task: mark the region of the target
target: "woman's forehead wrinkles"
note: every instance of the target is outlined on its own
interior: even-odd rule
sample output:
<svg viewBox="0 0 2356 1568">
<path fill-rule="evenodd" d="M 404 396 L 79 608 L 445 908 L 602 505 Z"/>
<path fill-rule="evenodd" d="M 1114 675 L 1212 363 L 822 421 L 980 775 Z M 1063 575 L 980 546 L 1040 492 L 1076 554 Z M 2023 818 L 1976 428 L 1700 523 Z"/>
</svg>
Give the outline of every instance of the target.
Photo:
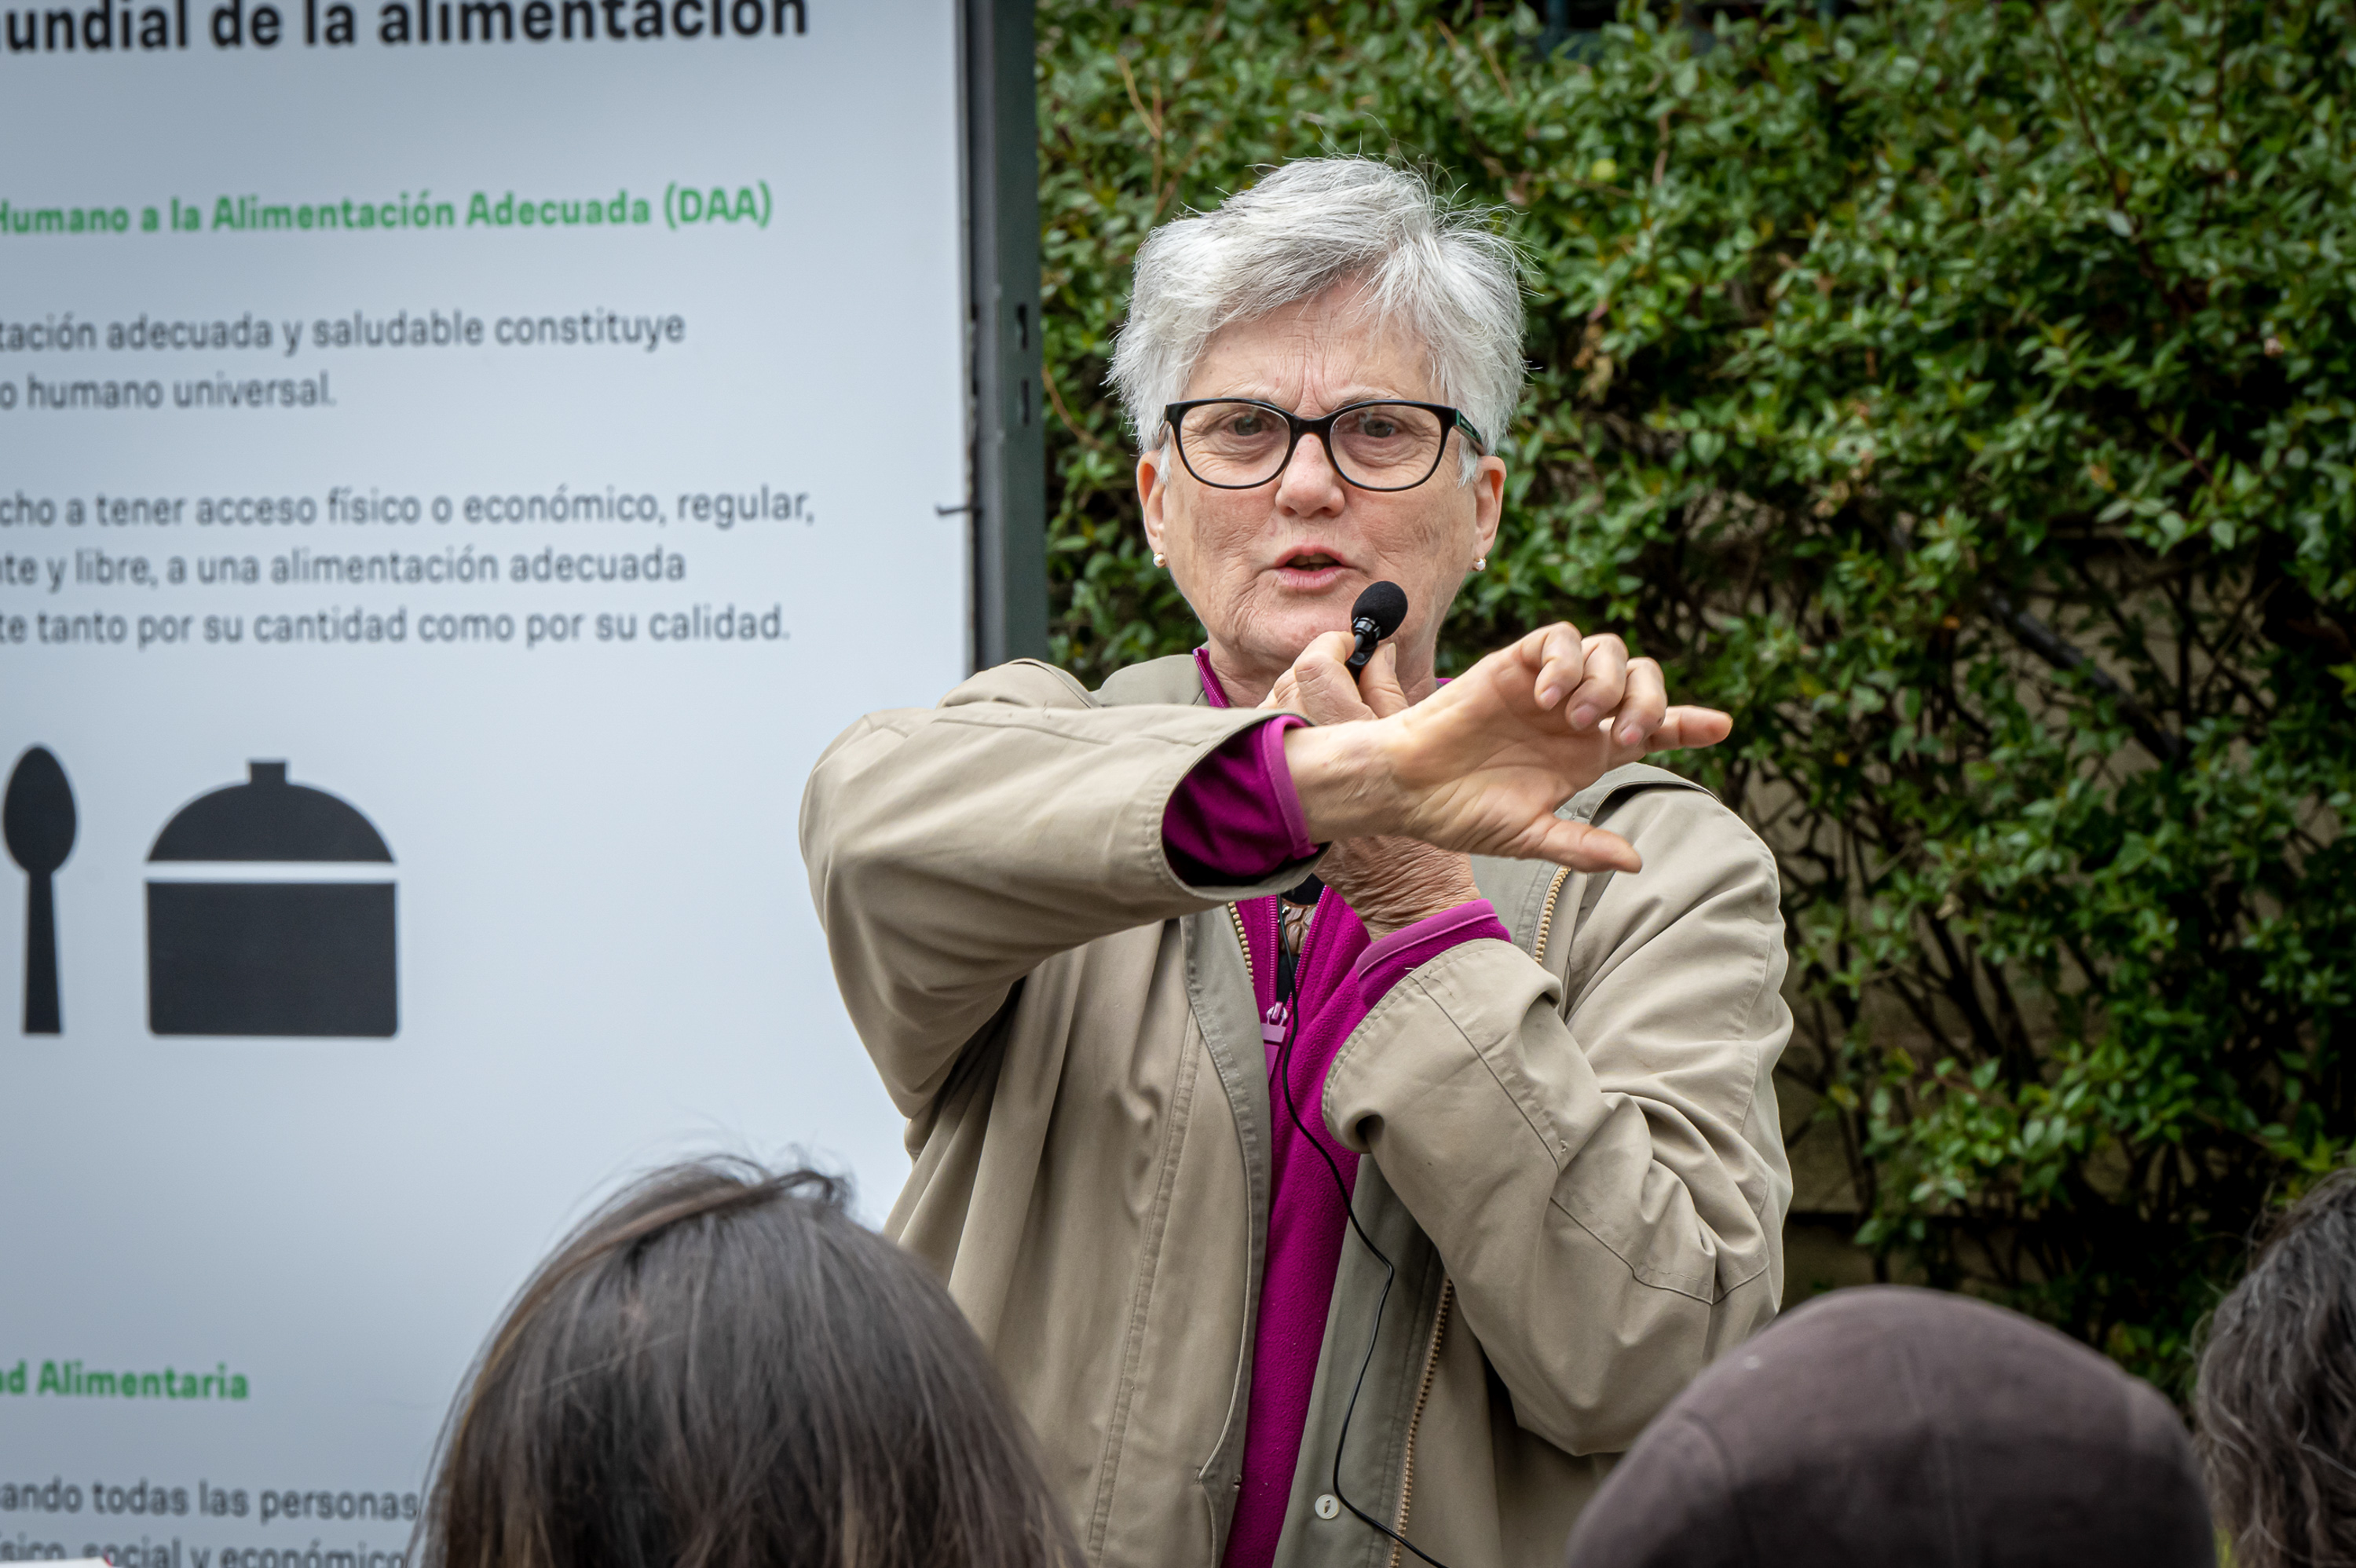
<svg viewBox="0 0 2356 1568">
<path fill-rule="evenodd" d="M 1298 390 L 1298 382 L 1290 389 L 1256 386 L 1248 377 L 1239 383 L 1219 386 L 1196 395 L 1206 397 L 1234 397 L 1250 399 L 1280 406 L 1303 418 L 1317 418 L 1333 410 L 1353 403 L 1384 400 L 1419 402 L 1428 400 L 1419 389 L 1376 382 L 1355 383 L 1335 387 L 1312 386 L 1306 393 Z"/>
<path fill-rule="evenodd" d="M 1432 400 L 1420 378 L 1401 374 L 1402 367 L 1368 363 L 1389 356 L 1335 353 L 1320 345 L 1307 352 L 1288 351 L 1248 357 L 1235 356 L 1206 363 L 1189 397 L 1246 397 L 1274 403 L 1306 417 L 1314 417 L 1349 403 L 1378 400 Z"/>
<path fill-rule="evenodd" d="M 1433 401 L 1426 358 L 1411 334 L 1330 305 L 1321 309 L 1294 307 L 1225 328 L 1212 339 L 1189 384 L 1188 398 L 1231 396 L 1257 398 L 1312 417 L 1349 402 L 1381 399 Z"/>
</svg>

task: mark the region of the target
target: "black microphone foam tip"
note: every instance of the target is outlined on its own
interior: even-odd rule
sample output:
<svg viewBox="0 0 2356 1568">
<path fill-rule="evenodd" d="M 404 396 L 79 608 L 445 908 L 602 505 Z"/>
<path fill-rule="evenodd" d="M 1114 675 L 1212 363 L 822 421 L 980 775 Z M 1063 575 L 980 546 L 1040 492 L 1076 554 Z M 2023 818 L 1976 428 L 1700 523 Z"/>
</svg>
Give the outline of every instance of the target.
<svg viewBox="0 0 2356 1568">
<path fill-rule="evenodd" d="M 1376 581 L 1365 589 L 1355 601 L 1352 612 L 1352 622 L 1371 621 L 1376 628 L 1376 640 L 1391 636 L 1404 621 L 1408 608 L 1407 595 L 1399 585 L 1388 581 Z"/>
</svg>

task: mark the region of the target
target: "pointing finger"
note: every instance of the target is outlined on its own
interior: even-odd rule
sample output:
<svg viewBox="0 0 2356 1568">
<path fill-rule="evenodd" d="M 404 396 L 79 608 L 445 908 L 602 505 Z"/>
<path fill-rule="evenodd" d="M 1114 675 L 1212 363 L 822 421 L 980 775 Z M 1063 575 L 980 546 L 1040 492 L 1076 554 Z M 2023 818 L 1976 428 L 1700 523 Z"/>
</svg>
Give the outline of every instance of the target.
<svg viewBox="0 0 2356 1568">
<path fill-rule="evenodd" d="M 1644 744 L 1646 753 L 1712 746 L 1724 741 L 1731 734 L 1732 721 L 1729 713 L 1710 709 L 1687 706 L 1669 709 Z"/>
</svg>

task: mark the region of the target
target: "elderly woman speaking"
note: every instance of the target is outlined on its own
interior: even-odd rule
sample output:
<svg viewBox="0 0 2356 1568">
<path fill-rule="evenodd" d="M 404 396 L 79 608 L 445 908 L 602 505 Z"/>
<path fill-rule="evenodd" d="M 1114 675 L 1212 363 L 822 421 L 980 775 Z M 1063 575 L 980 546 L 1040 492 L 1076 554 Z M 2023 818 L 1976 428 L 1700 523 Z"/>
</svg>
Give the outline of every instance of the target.
<svg viewBox="0 0 2356 1568">
<path fill-rule="evenodd" d="M 1364 159 L 1300 161 L 1145 242 L 1113 372 L 1141 438 L 1137 476 L 1148 539 L 1208 634 L 1198 652 L 1119 670 L 1098 690 L 1029 660 L 979 674 L 930 709 L 873 714 L 833 742 L 812 774 L 800 830 L 813 890 L 848 1010 L 909 1126 L 915 1168 L 887 1229 L 940 1271 L 1024 1408 L 1092 1562 L 1173 1565 L 1551 1563 L 1610 1461 L 1706 1362 L 1774 1313 L 1789 1184 L 1770 1076 L 1789 1031 L 1776 872 L 1762 845 L 1706 792 L 1637 758 L 1726 737 L 1726 715 L 1666 705 L 1660 670 L 1611 636 L 1550 625 L 1439 683 L 1435 639 L 1451 598 L 1496 539 L 1506 471 L 1491 446 L 1516 401 L 1521 312 L 1513 251 L 1479 217 L 1446 209 L 1416 176 Z M 1353 602 L 1383 580 L 1405 589 L 1406 617 L 1361 673 L 1351 669 Z"/>
</svg>

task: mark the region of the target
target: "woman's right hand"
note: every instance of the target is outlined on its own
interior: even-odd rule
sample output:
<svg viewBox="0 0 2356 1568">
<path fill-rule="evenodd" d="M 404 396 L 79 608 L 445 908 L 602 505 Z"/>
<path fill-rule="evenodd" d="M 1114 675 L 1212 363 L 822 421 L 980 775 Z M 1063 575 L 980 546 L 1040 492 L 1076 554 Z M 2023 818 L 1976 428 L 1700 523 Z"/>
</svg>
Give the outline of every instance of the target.
<svg viewBox="0 0 2356 1568">
<path fill-rule="evenodd" d="M 1569 624 L 1558 622 L 1496 651 L 1419 703 L 1386 716 L 1294 730 L 1285 737 L 1286 757 L 1312 840 L 1322 842 L 1378 835 L 1400 836 L 1462 853 L 1547 860 L 1581 870 L 1638 869 L 1642 860 L 1615 833 L 1555 816 L 1558 805 L 1612 769 L 1662 751 L 1716 744 L 1730 734 L 1731 718 L 1712 709 L 1667 706 L 1660 667 L 1651 659 L 1630 660 L 1617 636 L 1584 637 Z M 1295 675 L 1302 685 L 1352 681 L 1338 655 L 1341 640 L 1322 638 L 1302 655 Z"/>
</svg>

